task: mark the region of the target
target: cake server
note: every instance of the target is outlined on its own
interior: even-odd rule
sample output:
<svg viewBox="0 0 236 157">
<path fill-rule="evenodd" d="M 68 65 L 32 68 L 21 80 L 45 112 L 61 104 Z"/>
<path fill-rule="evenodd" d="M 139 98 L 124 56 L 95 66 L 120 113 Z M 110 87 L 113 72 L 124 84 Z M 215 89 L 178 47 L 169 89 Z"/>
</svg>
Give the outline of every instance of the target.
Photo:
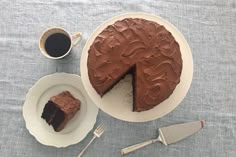
<svg viewBox="0 0 236 157">
<path fill-rule="evenodd" d="M 130 146 L 121 150 L 121 154 L 124 155 L 125 155 L 136 150 L 148 145 L 156 142 L 160 142 L 164 144 L 165 145 L 171 144 L 179 141 L 197 132 L 204 127 L 205 123 L 205 121 L 201 120 L 203 121 L 197 121 L 179 124 L 169 126 L 160 128 L 158 129 L 159 133 L 159 135 L 156 139 L 152 139 L 135 145 Z"/>
</svg>

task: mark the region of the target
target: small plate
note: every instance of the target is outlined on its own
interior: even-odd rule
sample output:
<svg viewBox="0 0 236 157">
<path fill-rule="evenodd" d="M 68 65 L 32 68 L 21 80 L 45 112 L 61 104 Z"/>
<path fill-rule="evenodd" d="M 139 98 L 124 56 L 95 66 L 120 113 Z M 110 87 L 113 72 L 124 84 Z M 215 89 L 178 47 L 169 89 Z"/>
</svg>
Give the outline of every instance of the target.
<svg viewBox="0 0 236 157">
<path fill-rule="evenodd" d="M 26 96 L 25 102 L 23 106 L 23 116 L 26 123 L 26 127 L 33 136 L 41 143 L 45 145 L 59 147 L 65 147 L 79 142 L 86 137 L 86 136 L 93 127 L 95 123 L 98 112 L 98 108 L 91 100 L 87 94 L 84 88 L 80 77 L 76 75 L 72 74 L 60 73 L 56 73 L 51 75 L 46 76 L 37 81 L 35 85 L 31 88 Z M 69 91 L 73 96 L 81 101 L 81 108 L 75 116 L 71 119 L 63 130 L 59 132 L 55 132 L 52 127 L 47 124 L 45 120 L 41 118 L 44 106 L 51 97 L 60 93 L 64 91 Z"/>
<path fill-rule="evenodd" d="M 98 27 L 95 31 L 90 37 L 87 41 L 83 49 L 80 68 L 81 68 L 81 75 L 83 83 L 88 94 L 98 107 L 105 112 L 110 115 L 118 119 L 126 121 L 135 122 L 143 122 L 153 120 L 161 117 L 165 115 L 170 112 L 177 107 L 184 98 L 188 91 L 190 87 L 192 81 L 193 73 L 193 65 L 192 54 L 189 46 L 187 42 L 184 37 L 177 28 L 170 23 L 158 16 L 153 15 L 144 13 L 129 13 L 114 17 L 110 19 Z M 129 76 L 122 80 L 111 90 L 101 98 L 94 89 L 91 84 L 88 76 L 87 61 L 88 55 L 88 51 L 90 47 L 97 35 L 109 25 L 113 24 L 115 21 L 124 19 L 125 18 L 141 18 L 152 21 L 156 22 L 162 25 L 169 31 L 170 31 L 175 38 L 178 43 L 179 43 L 182 56 L 183 63 L 183 67 L 181 75 L 180 82 L 176 87 L 174 91 L 170 97 L 152 109 L 147 111 L 139 112 L 133 112 L 132 109 L 132 88 L 131 77 Z"/>
</svg>

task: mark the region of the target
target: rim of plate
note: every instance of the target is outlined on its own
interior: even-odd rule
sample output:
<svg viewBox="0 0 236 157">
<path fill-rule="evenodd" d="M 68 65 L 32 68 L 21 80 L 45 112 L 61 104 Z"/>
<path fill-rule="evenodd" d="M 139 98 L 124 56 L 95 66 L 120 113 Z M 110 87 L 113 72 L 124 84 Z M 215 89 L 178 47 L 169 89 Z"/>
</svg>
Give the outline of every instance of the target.
<svg viewBox="0 0 236 157">
<path fill-rule="evenodd" d="M 84 87 L 80 76 L 75 74 L 63 73 L 64 72 L 60 73 L 56 73 L 48 75 L 45 76 L 41 78 L 29 89 L 27 95 L 26 93 L 25 99 L 22 110 L 23 117 L 25 121 L 26 128 L 32 136 L 34 136 L 37 141 L 42 144 L 48 146 L 53 146 L 59 148 L 65 147 L 76 144 L 83 140 L 87 135 L 93 128 L 96 122 L 97 117 L 99 109 L 98 108 L 93 102 L 88 95 Z M 89 122 L 84 127 L 86 131 L 85 132 L 80 138 L 73 138 L 69 141 L 71 142 L 59 143 L 52 140 L 48 140 L 51 142 L 49 142 L 39 135 L 35 130 L 34 126 L 31 125 L 30 122 L 31 119 L 29 119 L 27 111 L 27 104 L 30 98 L 31 99 L 35 99 L 35 96 L 33 95 L 34 91 L 38 89 L 40 84 L 43 84 L 52 79 L 56 78 L 59 77 L 69 78 L 69 77 L 74 80 L 78 82 L 76 83 L 80 83 L 80 87 L 77 88 L 73 86 L 75 88 L 81 92 L 87 103 L 85 104 L 93 105 L 93 111 L 92 111 L 94 115 L 93 117 L 90 117 Z M 63 134 L 58 135 L 64 137 L 67 135 Z M 41 95 L 39 95 L 38 100 L 42 95 L 44 93 L 41 93 Z M 79 128 L 75 128 L 76 131 Z M 50 134 L 52 134 L 53 133 L 47 132 Z M 80 137 L 78 136 L 73 136 L 76 137 Z M 36 104 L 33 105 L 37 105 L 37 102 Z M 71 132 L 74 133 L 74 132 L 75 131 Z M 45 91 L 47 90 L 46 88 Z M 81 88 L 82 86 L 82 90 Z"/>
<path fill-rule="evenodd" d="M 83 48 L 81 56 L 80 67 L 82 81 L 84 85 L 85 89 L 92 100 L 102 111 L 113 117 L 124 121 L 133 122 L 145 122 L 155 120 L 162 117 L 171 112 L 178 106 L 185 97 L 191 85 L 193 76 L 193 62 L 192 53 L 190 47 L 188 43 L 181 32 L 172 24 L 159 16 L 147 13 L 139 12 L 130 12 L 122 14 L 121 14 L 108 19 L 97 27 L 90 36 L 86 42 Z M 124 19 L 125 18 L 141 18 L 156 22 L 164 26 L 168 31 L 172 33 L 178 43 L 179 43 L 181 51 L 183 63 L 182 73 L 181 74 L 181 80 L 183 81 L 178 84 L 173 92 L 170 96 L 170 97 L 165 100 L 152 109 L 146 111 L 140 112 L 139 111 L 140 115 L 146 112 L 153 110 L 154 108 L 158 108 L 162 104 L 168 100 L 169 100 L 172 95 L 173 95 L 177 88 L 181 83 L 185 83 L 183 88 L 184 88 L 181 98 L 178 98 L 177 102 L 173 105 L 167 110 L 160 112 L 158 116 L 154 116 L 154 115 L 148 118 L 143 118 L 143 117 L 138 119 L 132 118 L 127 118 L 114 115 L 106 111 L 105 107 L 100 104 L 102 102 L 96 102 L 98 101 L 93 99 L 95 99 L 92 95 L 90 89 L 90 87 L 88 87 L 87 81 L 88 81 L 90 85 L 89 86 L 92 86 L 89 80 L 86 79 L 88 79 L 87 62 L 88 52 L 85 50 L 88 50 L 91 45 L 88 45 L 93 42 L 96 37 L 95 35 L 98 35 L 105 28 L 109 25 L 114 23 L 115 21 Z M 188 61 L 183 59 L 183 50 L 186 52 L 185 56 L 187 60 L 188 57 Z M 188 73 L 188 76 L 183 76 L 183 71 L 185 67 L 185 73 Z M 93 87 L 92 88 L 91 90 L 95 91 Z M 190 64 L 186 65 L 186 63 L 187 62 Z"/>
</svg>

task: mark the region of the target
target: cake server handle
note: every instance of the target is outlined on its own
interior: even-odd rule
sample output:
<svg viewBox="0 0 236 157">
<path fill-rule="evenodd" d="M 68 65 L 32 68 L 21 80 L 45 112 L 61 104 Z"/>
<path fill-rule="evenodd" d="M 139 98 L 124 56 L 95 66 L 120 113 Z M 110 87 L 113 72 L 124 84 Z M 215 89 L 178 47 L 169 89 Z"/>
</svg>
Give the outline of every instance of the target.
<svg viewBox="0 0 236 157">
<path fill-rule="evenodd" d="M 130 146 L 125 148 L 121 150 L 121 154 L 124 155 L 125 155 L 136 150 L 151 144 L 156 142 L 161 141 L 159 137 L 156 139 L 152 139 L 141 143 Z"/>
<path fill-rule="evenodd" d="M 78 156 L 78 157 L 82 157 L 82 156 L 86 150 L 90 145 L 96 138 L 95 134 L 93 137 L 83 150 L 81 152 Z"/>
</svg>

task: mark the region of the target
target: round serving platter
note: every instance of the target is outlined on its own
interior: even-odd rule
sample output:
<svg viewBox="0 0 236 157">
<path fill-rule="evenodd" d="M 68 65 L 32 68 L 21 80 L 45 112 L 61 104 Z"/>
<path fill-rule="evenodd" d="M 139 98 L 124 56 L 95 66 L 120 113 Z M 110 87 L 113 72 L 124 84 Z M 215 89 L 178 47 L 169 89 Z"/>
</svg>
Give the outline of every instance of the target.
<svg viewBox="0 0 236 157">
<path fill-rule="evenodd" d="M 81 77 L 86 91 L 93 101 L 101 110 L 115 118 L 126 121 L 133 122 L 141 122 L 150 121 L 161 117 L 165 115 L 170 112 L 177 107 L 184 98 L 188 91 L 190 87 L 192 81 L 193 73 L 193 63 L 191 50 L 187 42 L 184 37 L 181 33 L 177 28 L 167 21 L 158 16 L 144 13 L 127 13 L 112 18 L 108 20 L 102 24 L 95 30 L 87 41 L 83 49 L 81 59 L 80 65 L 81 71 Z M 132 98 L 132 89 L 131 76 L 127 76 L 122 80 L 111 90 L 105 95 L 101 98 L 92 86 L 89 79 L 87 65 L 88 51 L 95 38 L 108 26 L 119 20 L 125 19 L 126 18 L 141 18 L 152 21 L 156 22 L 164 26 L 167 30 L 171 32 L 180 46 L 181 53 L 183 62 L 183 67 L 180 80 L 181 80 L 170 97 L 152 109 L 147 111 L 139 112 L 132 112 L 133 105 Z"/>
</svg>

